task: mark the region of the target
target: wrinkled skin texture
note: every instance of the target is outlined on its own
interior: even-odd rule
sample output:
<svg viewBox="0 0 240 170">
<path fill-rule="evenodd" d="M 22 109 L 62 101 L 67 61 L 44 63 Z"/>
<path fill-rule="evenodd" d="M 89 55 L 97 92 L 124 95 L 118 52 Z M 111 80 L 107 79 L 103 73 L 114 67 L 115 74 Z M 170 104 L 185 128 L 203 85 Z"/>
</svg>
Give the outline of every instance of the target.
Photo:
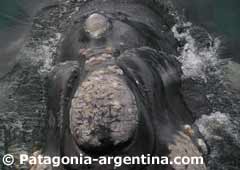
<svg viewBox="0 0 240 170">
<path fill-rule="evenodd" d="M 192 123 L 193 119 L 191 114 L 185 104 L 180 92 L 181 84 L 181 71 L 180 64 L 172 57 L 176 52 L 176 42 L 171 32 L 169 23 L 164 20 L 166 17 L 157 12 L 152 5 L 152 1 L 148 3 L 140 1 L 129 1 L 127 5 L 122 1 L 91 1 L 80 7 L 81 13 L 75 15 L 76 21 L 66 34 L 60 46 L 59 53 L 55 59 L 55 68 L 49 75 L 48 103 L 49 125 L 49 131 L 47 137 L 47 144 L 44 154 L 54 156 L 79 156 L 79 154 L 94 156 L 105 155 L 127 156 L 149 154 L 161 156 L 170 155 L 169 144 L 173 144 L 176 136 L 182 125 Z M 101 166 L 94 164 L 87 167 L 76 165 L 70 165 L 52 168 L 69 170 L 76 169 L 96 169 L 101 170 L 114 169 L 113 165 L 107 165 Z M 139 165 L 123 166 L 118 169 L 128 170 L 133 168 L 140 169 L 173 169 L 169 166 L 151 165 L 147 166 Z M 119 104 L 113 104 L 113 110 L 104 109 L 100 101 L 106 105 L 111 104 L 104 93 L 112 95 L 109 100 L 116 100 Z M 111 113 L 115 114 L 118 119 L 114 127 L 107 123 L 103 125 L 100 122 L 112 122 Z M 106 77 L 105 83 L 97 80 Z M 102 126 L 109 130 L 100 131 Z M 100 100 L 95 98 L 103 95 Z M 98 134 L 91 134 L 94 130 Z M 97 101 L 95 107 L 93 101 Z M 114 91 L 114 84 L 117 85 Z M 100 110 L 104 115 L 99 114 Z M 114 131 L 119 129 L 119 133 Z M 90 121 L 83 120 L 90 119 Z"/>
</svg>

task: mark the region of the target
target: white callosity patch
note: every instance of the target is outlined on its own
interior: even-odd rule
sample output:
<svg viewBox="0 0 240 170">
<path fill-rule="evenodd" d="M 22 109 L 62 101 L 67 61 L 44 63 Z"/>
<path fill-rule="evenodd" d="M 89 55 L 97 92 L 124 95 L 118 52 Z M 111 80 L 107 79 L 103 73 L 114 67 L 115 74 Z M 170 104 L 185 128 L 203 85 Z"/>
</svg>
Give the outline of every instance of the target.
<svg viewBox="0 0 240 170">
<path fill-rule="evenodd" d="M 184 134 L 191 138 L 200 150 L 202 153 L 203 154 L 207 154 L 208 152 L 207 146 L 203 139 L 201 137 L 200 139 L 196 132 L 190 125 L 186 124 L 183 126 L 183 130 Z"/>
<path fill-rule="evenodd" d="M 136 103 L 136 101 L 133 95 L 130 90 L 124 82 L 119 76 L 123 75 L 122 74 L 122 70 L 116 66 L 113 65 L 93 72 L 84 80 L 77 90 L 72 100 L 70 112 L 70 127 L 72 133 L 79 145 L 97 147 L 106 145 L 110 140 L 115 145 L 125 142 L 130 139 L 133 135 L 137 126 L 138 118 Z"/>
<path fill-rule="evenodd" d="M 104 63 L 111 61 L 115 60 L 114 59 L 111 54 L 108 54 L 105 53 L 101 54 L 98 56 L 91 57 L 90 59 L 86 60 L 85 65 L 86 70 L 91 71 L 89 70 L 93 69 L 97 66 Z M 119 70 L 122 72 L 122 70 L 118 69 Z"/>
<path fill-rule="evenodd" d="M 174 158 L 179 157 L 201 157 L 202 155 L 192 141 L 192 140 L 189 136 L 184 133 L 180 131 L 173 136 L 175 142 L 171 143 L 168 147 L 169 147 L 170 152 L 169 156 L 171 161 L 174 162 Z M 201 164 L 189 164 L 188 166 L 181 164 L 183 165 L 172 165 L 175 170 L 207 170 L 205 163 Z"/>
<path fill-rule="evenodd" d="M 217 38 L 213 40 L 213 45 L 209 47 L 202 48 L 198 48 L 196 42 L 196 41 L 191 35 L 190 31 L 192 24 L 189 22 L 181 24 L 177 24 L 172 28 L 172 32 L 173 32 L 176 39 L 180 41 L 184 41 L 186 42 L 183 47 L 183 48 L 180 49 L 180 56 L 178 56 L 178 60 L 182 63 L 182 67 L 183 73 L 184 73 L 183 78 L 201 78 L 206 81 L 207 80 L 206 75 L 206 70 L 208 66 L 212 66 L 216 64 L 217 62 L 217 52 L 220 45 L 220 40 Z M 179 33 L 178 29 L 179 27 L 184 28 L 183 32 Z M 209 36 L 210 39 L 213 39 L 210 35 Z"/>
<path fill-rule="evenodd" d="M 42 151 L 41 150 L 37 150 L 39 151 L 36 151 L 33 153 L 31 157 L 33 157 L 35 158 L 31 160 L 35 160 L 31 162 L 35 163 L 31 165 L 30 166 L 30 170 L 51 170 L 53 169 L 51 165 L 47 164 L 42 164 L 42 163 L 44 159 L 43 158 L 40 162 L 38 158 L 40 157 L 44 157 L 44 155 L 42 155 Z M 35 161 L 36 159 L 36 162 L 33 162 Z"/>
<path fill-rule="evenodd" d="M 99 38 L 107 31 L 110 26 L 110 24 L 105 16 L 95 13 L 91 15 L 87 18 L 87 19 L 85 23 L 85 28 L 86 32 L 88 32 L 92 38 L 98 39 Z"/>
</svg>

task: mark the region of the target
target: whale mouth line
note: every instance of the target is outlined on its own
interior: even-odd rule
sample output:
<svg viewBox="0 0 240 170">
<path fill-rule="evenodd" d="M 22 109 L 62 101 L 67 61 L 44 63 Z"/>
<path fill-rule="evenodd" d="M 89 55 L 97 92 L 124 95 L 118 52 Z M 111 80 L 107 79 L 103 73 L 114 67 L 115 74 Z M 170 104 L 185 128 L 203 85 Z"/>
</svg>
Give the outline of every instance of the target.
<svg viewBox="0 0 240 170">
<path fill-rule="evenodd" d="M 117 144 L 119 145 L 114 145 L 114 141 L 110 141 L 107 139 L 102 139 L 103 144 L 104 143 L 108 143 L 103 146 L 99 146 L 83 145 L 79 145 L 75 139 L 74 138 L 74 142 L 78 145 L 76 146 L 83 152 L 94 158 L 98 158 L 100 156 L 116 154 L 118 154 L 120 150 L 121 151 L 126 150 L 132 146 L 132 144 L 134 144 L 135 135 L 134 135 L 131 137 L 126 141 L 122 143 Z"/>
</svg>

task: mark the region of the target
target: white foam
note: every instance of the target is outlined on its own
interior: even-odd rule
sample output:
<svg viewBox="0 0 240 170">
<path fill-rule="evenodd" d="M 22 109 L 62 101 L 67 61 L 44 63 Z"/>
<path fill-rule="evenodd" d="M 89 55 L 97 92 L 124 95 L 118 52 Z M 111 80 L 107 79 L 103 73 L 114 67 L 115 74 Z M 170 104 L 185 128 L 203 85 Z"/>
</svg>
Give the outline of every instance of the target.
<svg viewBox="0 0 240 170">
<path fill-rule="evenodd" d="M 49 40 L 43 42 L 43 43 L 38 50 L 39 52 L 40 59 L 43 61 L 43 66 L 40 68 L 39 72 L 42 73 L 51 71 L 51 70 L 53 67 L 53 55 L 56 51 L 58 49 L 56 48 L 57 44 L 61 38 L 62 35 L 60 33 L 56 33 L 54 38 L 50 38 Z"/>
<path fill-rule="evenodd" d="M 185 22 L 187 23 L 177 24 L 172 28 L 172 32 L 173 32 L 176 39 L 180 41 L 181 40 L 185 40 L 185 44 L 183 48 L 181 48 L 180 54 L 181 55 L 177 57 L 180 62 L 182 63 L 182 67 L 183 73 L 184 73 L 183 78 L 201 78 L 206 81 L 207 81 L 206 74 L 206 70 L 208 66 L 212 66 L 216 65 L 217 61 L 217 51 L 220 45 L 220 40 L 217 38 L 214 39 L 209 35 L 210 38 L 213 39 L 214 45 L 210 47 L 203 48 L 199 48 L 197 47 L 195 39 L 191 36 L 190 31 L 190 29 L 192 25 L 190 22 Z M 176 29 L 180 26 L 186 28 L 185 32 L 179 33 Z"/>
<path fill-rule="evenodd" d="M 239 139 L 240 137 L 240 133 L 231 125 L 234 124 L 234 123 L 229 114 L 225 113 L 217 112 L 215 112 L 209 115 L 204 115 L 194 123 L 198 126 L 199 130 L 204 137 L 206 141 L 210 142 L 211 143 L 215 141 L 220 140 L 218 141 L 224 140 L 225 135 L 226 135 L 232 139 L 235 143 L 239 145 L 240 143 Z"/>
<path fill-rule="evenodd" d="M 43 64 L 39 70 L 40 73 L 42 73 L 50 71 L 52 67 L 53 61 L 53 57 L 52 57 L 55 50 L 55 49 L 56 48 L 45 45 L 42 45 L 37 49 L 37 53 L 40 61 L 41 60 L 43 63 Z"/>
<path fill-rule="evenodd" d="M 25 57 L 25 59 L 30 61 L 32 65 L 41 65 L 40 69 L 38 70 L 40 74 L 44 74 L 47 73 L 52 70 L 53 66 L 53 54 L 56 53 L 58 43 L 61 38 L 61 34 L 60 33 L 56 33 L 54 37 L 55 38 L 50 38 L 47 40 L 39 42 L 33 42 L 34 44 L 38 44 L 36 45 L 32 45 L 24 46 L 19 55 L 18 58 L 20 61 L 24 59 Z"/>
</svg>

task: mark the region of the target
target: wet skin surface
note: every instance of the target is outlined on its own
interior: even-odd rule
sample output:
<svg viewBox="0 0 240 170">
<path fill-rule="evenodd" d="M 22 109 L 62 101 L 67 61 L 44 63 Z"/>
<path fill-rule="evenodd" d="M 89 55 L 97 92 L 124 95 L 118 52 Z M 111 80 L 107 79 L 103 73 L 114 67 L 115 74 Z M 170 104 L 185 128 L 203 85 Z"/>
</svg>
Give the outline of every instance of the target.
<svg viewBox="0 0 240 170">
<path fill-rule="evenodd" d="M 72 156 L 81 154 L 93 156 L 108 155 L 139 155 L 143 154 L 168 155 L 167 143 L 171 143 L 173 134 L 184 124 L 192 122 L 192 117 L 183 100 L 180 92 L 181 82 L 181 71 L 179 63 L 170 55 L 176 54 L 176 42 L 170 32 L 161 16 L 145 4 L 132 2 L 127 5 L 118 1 L 108 1 L 101 3 L 91 1 L 82 7 L 81 13 L 76 16 L 76 21 L 66 34 L 60 46 L 59 53 L 55 60 L 55 69 L 50 73 L 48 95 L 49 130 L 47 140 L 46 155 Z M 76 165 L 63 166 L 55 169 L 83 169 L 87 167 Z M 113 169 L 112 165 L 101 166 L 93 164 L 89 169 Z M 133 166 L 121 166 L 120 169 L 145 168 L 142 166 Z M 160 169 L 152 165 L 146 169 Z"/>
</svg>

